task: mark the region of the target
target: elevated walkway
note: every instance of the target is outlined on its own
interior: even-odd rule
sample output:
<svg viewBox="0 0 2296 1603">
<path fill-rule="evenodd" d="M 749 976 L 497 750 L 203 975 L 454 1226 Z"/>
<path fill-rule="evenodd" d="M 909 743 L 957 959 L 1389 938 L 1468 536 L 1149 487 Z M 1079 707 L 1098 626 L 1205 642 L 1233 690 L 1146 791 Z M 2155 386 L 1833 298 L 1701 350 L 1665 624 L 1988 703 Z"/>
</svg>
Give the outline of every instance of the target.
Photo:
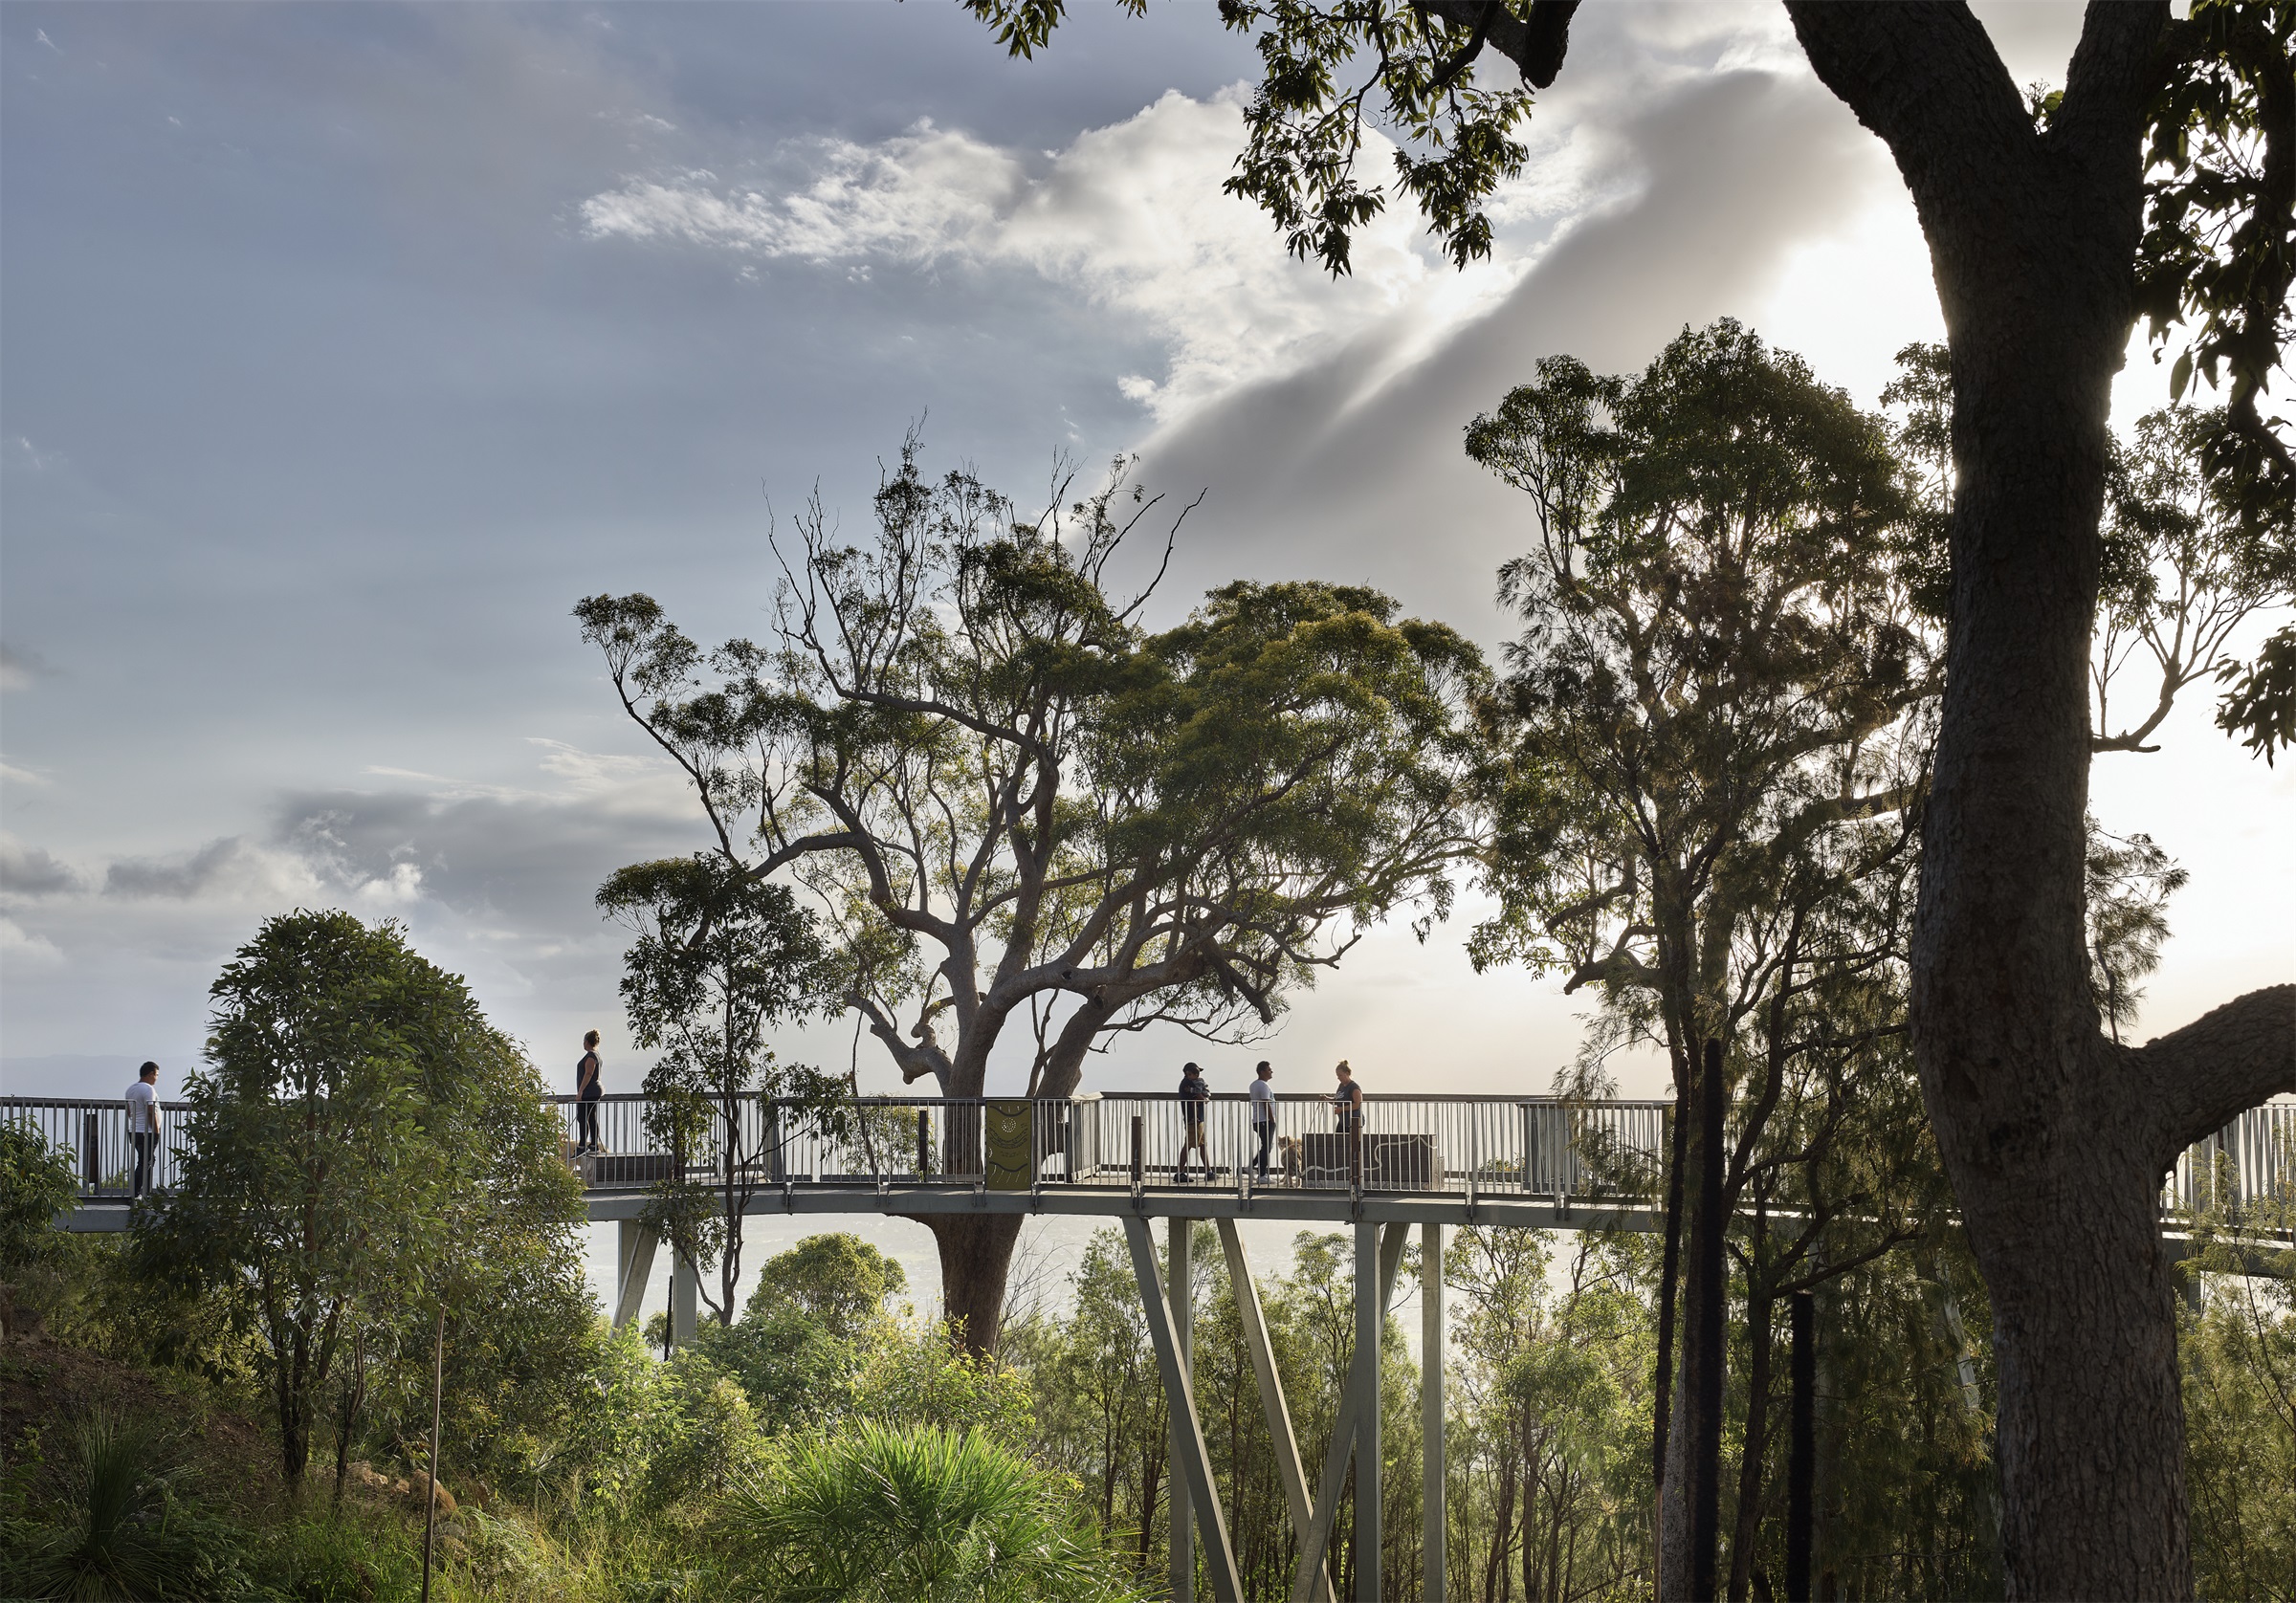
<svg viewBox="0 0 2296 1603">
<path fill-rule="evenodd" d="M 1168 1407 L 1175 1492 L 1169 1533 L 1172 1596 L 1193 1597 L 1199 1548 L 1216 1599 L 1240 1598 L 1240 1576 L 1192 1390 L 1191 1264 L 1195 1221 L 1214 1222 L 1299 1551 L 1292 1603 L 1325 1603 L 1333 1597 L 1326 1549 L 1351 1468 L 1357 1482 L 1358 1553 L 1380 1552 L 1380 1340 L 1411 1231 L 1420 1234 L 1422 1351 L 1445 1351 L 1443 1263 L 1446 1226 L 1652 1231 L 1664 1222 L 1655 1201 L 1670 1110 L 1663 1102 L 1369 1095 L 1360 1131 L 1339 1131 L 1324 1097 L 1279 1097 L 1263 1181 L 1258 1132 L 1244 1097 L 1214 1097 L 1197 1150 L 1174 1095 L 1105 1093 L 1055 1100 L 863 1098 L 826 1111 L 748 1097 L 718 1110 L 707 1161 L 676 1151 L 662 1109 L 641 1096 L 608 1096 L 595 1111 L 602 1153 L 574 1157 L 579 1112 L 573 1098 L 553 1099 L 591 1220 L 618 1223 L 617 1328 L 636 1317 L 659 1244 L 643 1218 L 651 1190 L 672 1177 L 710 1189 L 721 1207 L 746 1215 L 1043 1214 L 1120 1220 Z M 1302 1462 L 1238 1221 L 1250 1219 L 1339 1226 L 1353 1234 L 1356 1335 L 1331 1447 L 1312 1482 Z M 2180 1259 L 2195 1245 L 2186 1224 L 2209 1205 L 2285 1193 L 2296 1148 L 2296 1106 L 2274 1105 L 2249 1111 L 2181 1156 L 2162 1190 L 2163 1242 Z M 136 1155 L 126 1134 L 124 1103 L 0 1098 L 0 1118 L 27 1123 L 77 1159 L 82 1196 L 57 1221 L 72 1230 L 124 1230 Z M 1423 1596 L 1440 1600 L 1446 1589 L 1445 1365 L 1422 1364 Z M 188 1108 L 166 1103 L 150 1181 L 164 1204 Z M 695 1326 L 697 1271 L 682 1259 L 673 1264 L 673 1339 L 690 1339 Z M 1377 1561 L 1358 1567 L 1358 1599 L 1383 1595 Z M 1152 1221 L 1161 1219 L 1167 1239 L 1159 1265 Z M 2260 1256 L 2287 1243 L 2261 1239 L 2247 1245 Z"/>
</svg>

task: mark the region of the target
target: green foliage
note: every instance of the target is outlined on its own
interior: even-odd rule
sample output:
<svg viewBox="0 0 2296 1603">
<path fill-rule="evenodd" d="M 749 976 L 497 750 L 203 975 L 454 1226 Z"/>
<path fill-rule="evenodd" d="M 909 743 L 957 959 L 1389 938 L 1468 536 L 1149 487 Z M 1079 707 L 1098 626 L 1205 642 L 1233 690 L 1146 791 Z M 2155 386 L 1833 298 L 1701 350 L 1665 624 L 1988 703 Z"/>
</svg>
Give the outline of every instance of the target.
<svg viewBox="0 0 2296 1603">
<path fill-rule="evenodd" d="M 705 1283 L 700 1295 L 721 1325 L 734 1318 L 733 1292 L 740 1280 L 743 1206 L 779 1160 L 786 1127 L 755 1117 L 754 1099 L 793 1099 L 819 1113 L 837 1105 L 843 1084 L 805 1065 L 782 1065 L 765 1041 L 766 1026 L 812 1012 L 830 975 L 813 918 L 786 886 L 764 882 L 724 854 L 703 854 L 629 866 L 615 872 L 596 895 L 599 907 L 635 928 L 620 988 L 638 1046 L 663 1049 L 645 1080 L 651 1137 L 660 1146 L 690 1160 L 653 1188 L 646 1217 L 683 1260 L 719 1269 L 715 1297 Z"/>
<path fill-rule="evenodd" d="M 2181 690 L 2197 680 L 2230 678 L 2241 667 L 2226 649 L 2236 631 L 2251 618 L 2296 602 L 2296 538 L 2285 526 L 2258 524 L 2244 516 L 2225 479 L 2207 471 L 2209 444 L 2225 427 L 2223 413 L 2175 406 L 2142 416 L 2128 440 L 2114 442 L 2091 676 L 2097 750 L 2152 750 L 2141 743 L 2159 727 Z M 2115 733 L 2107 699 L 2114 682 L 2133 661 L 2145 663 L 2158 690 L 2130 727 Z M 2248 743 L 2270 757 L 2272 721 L 2247 728 Z M 2236 723 L 2219 713 L 2219 723 L 2230 730 Z"/>
<path fill-rule="evenodd" d="M 77 1185 L 68 1152 L 50 1148 L 31 1124 L 0 1118 L 0 1332 L 11 1333 L 37 1319 L 53 1319 L 64 1298 L 67 1262 L 81 1249 L 53 1223 L 56 1215 L 76 1204 Z"/>
<path fill-rule="evenodd" d="M 848 1341 L 858 1337 L 889 1313 L 889 1302 L 907 1288 L 906 1273 L 899 1263 L 851 1233 L 840 1232 L 811 1236 L 767 1262 L 745 1309 L 750 1318 L 785 1306 L 824 1327 L 830 1334 Z"/>
<path fill-rule="evenodd" d="M 2125 838 L 2108 835 L 2091 818 L 2088 822 L 2086 873 L 2087 937 L 2092 992 L 2100 1013 L 2117 1036 L 2121 1025 L 2133 1021 L 2144 994 L 2135 982 L 2157 968 L 2160 949 L 2169 934 L 2166 909 L 2169 898 L 2190 878 L 2147 834 L 2137 833 Z"/>
<path fill-rule="evenodd" d="M 1351 237 L 1386 209 L 1383 193 L 1357 177 L 1368 132 L 1375 144 L 1392 143 L 1395 191 L 1414 201 L 1446 252 L 1460 267 L 1490 253 L 1492 232 L 1484 207 L 1499 184 L 1520 172 L 1527 153 L 1517 135 L 1532 109 L 1534 89 L 1550 84 L 1562 57 L 1569 10 L 1545 5 L 1520 19 L 1512 7 L 1388 0 L 1221 0 L 1221 20 L 1231 31 L 1252 34 L 1265 75 L 1245 113 L 1249 143 L 1225 189 L 1266 209 L 1296 257 L 1315 257 L 1334 274 L 1349 272 Z M 1048 42 L 1064 11 L 1062 0 L 964 0 L 1015 56 L 1030 56 Z M 1512 61 L 1488 75 L 1475 70 L 1487 46 Z M 1127 11 L 1144 11 L 1144 0 L 1126 0 Z"/>
<path fill-rule="evenodd" d="M 767 1262 L 739 1323 L 702 1331 L 695 1346 L 738 1380 L 772 1433 L 825 1419 L 854 1407 L 861 1376 L 877 1346 L 905 1338 L 894 1327 L 889 1302 L 906 1286 L 906 1275 L 898 1263 L 848 1232 L 811 1236 Z"/>
<path fill-rule="evenodd" d="M 1664 963 L 1677 964 L 1666 1004 L 1683 1040 L 1728 1035 L 1728 1018 L 1689 1019 L 1693 990 L 1719 1003 L 1733 920 L 1838 847 L 1840 825 L 1904 807 L 1921 772 L 1921 720 L 1939 688 L 1938 648 L 1910 597 L 1923 544 L 1886 428 L 1734 322 L 1678 337 L 1640 377 L 1599 377 L 1570 357 L 1542 360 L 1538 378 L 1468 428 L 1468 454 L 1531 497 L 1539 544 L 1502 569 L 1503 595 L 1523 618 L 1502 730 L 1517 753 L 1501 785 L 1490 880 L 1502 905 L 1469 948 L 1480 964 L 1512 959 L 1603 986 L 1611 999 L 1657 986 Z M 1695 939 L 1680 921 L 1712 894 L 1717 938 Z M 1888 843 L 1848 846 L 1851 862 Z"/>
<path fill-rule="evenodd" d="M 0 1120 L 0 1273 L 12 1274 L 42 1260 L 53 1251 L 58 1235 L 54 1226 L 55 1215 L 76 1204 L 77 1187 L 68 1152 L 50 1148 L 31 1124 Z"/>
<path fill-rule="evenodd" d="M 1555 1273 L 1553 1237 L 1543 1232 L 1468 1227 L 1456 1233 L 1446 1262 L 1457 1351 L 1449 1378 L 1448 1502 L 1454 1594 L 1491 1597 L 1518 1586 L 1527 1597 L 1632 1596 L 1648 1585 L 1651 1331 L 1637 1254 L 1579 1236 L 1565 1274 Z"/>
<path fill-rule="evenodd" d="M 254 1380 L 256 1357 L 250 1305 L 234 1286 L 205 1284 L 193 1278 L 151 1277 L 131 1238 L 88 1234 L 71 1238 L 63 1273 L 65 1291 L 51 1316 L 57 1335 L 72 1344 L 124 1362 L 173 1371 L 232 1391 L 243 1391 Z"/>
<path fill-rule="evenodd" d="M 2181 402 L 2195 375 L 2213 386 L 2229 382 L 2229 405 L 2211 418 L 2198 443 L 2204 468 L 2253 528 L 2296 526 L 2296 461 L 2290 458 L 2287 418 L 2263 416 L 2258 405 L 2296 329 L 2296 11 L 2275 0 L 2196 0 L 2186 20 L 2172 25 L 2163 47 L 2168 60 L 2149 118 L 2146 229 L 2137 254 L 2138 298 L 2156 348 L 2178 327 L 2188 336 L 2170 376 L 2173 398 Z"/>
<path fill-rule="evenodd" d="M 2296 1231 L 2296 1186 L 2243 1199 L 2226 1173 L 2213 1189 L 2214 1202 L 2194 1220 L 2196 1254 L 2179 1271 L 2194 1278 L 2198 1308 L 2188 1306 L 2177 1329 L 2183 1371 L 2195 1569 L 2200 1596 L 2296 1600 L 2296 1253 L 2286 1245 Z M 2292 1153 L 2285 1147 L 2278 1155 L 2285 1175 Z"/>
<path fill-rule="evenodd" d="M 2217 718 L 2219 728 L 2242 736 L 2242 744 L 2271 763 L 2276 750 L 2296 745 L 2296 626 L 2280 628 L 2262 646 L 2253 664 L 2228 664 L 2219 671 L 2219 681 L 2227 685 Z"/>
<path fill-rule="evenodd" d="M 1365 924 L 1403 906 L 1446 907 L 1450 867 L 1476 845 L 1464 780 L 1473 750 L 1466 709 L 1483 684 L 1476 651 L 1450 629 L 1401 619 L 1392 600 L 1359 587 L 1304 583 L 1229 585 L 1179 628 L 1152 636 L 1134 621 L 1147 598 L 1115 596 L 1108 571 L 1127 535 L 1157 509 L 1119 461 L 1100 493 L 1071 501 L 1066 478 L 1036 519 L 967 472 L 928 479 L 914 434 L 877 490 L 875 538 L 846 546 L 818 503 L 798 516 L 771 644 L 733 641 L 706 654 L 644 596 L 587 598 L 575 610 L 629 713 L 685 771 L 733 876 L 784 873 L 812 893 L 834 932 L 836 989 L 911 1082 L 931 1074 L 948 1095 L 979 1095 L 988 1055 L 1014 1015 L 1026 1013 L 1036 1036 L 1029 1094 L 1066 1095 L 1096 1040 L 1162 1017 L 1218 1036 L 1271 1023 L 1290 990 L 1336 963 Z M 863 1118 L 838 1130 L 866 1147 L 885 1133 Z"/>
<path fill-rule="evenodd" d="M 986 1433 L 929 1426 L 898 1428 L 866 1420 L 833 1436 L 801 1440 L 777 1473 L 729 1499 L 725 1519 L 749 1544 L 744 1554 L 771 1597 L 890 1603 L 948 1598 L 1117 1600 L 1143 1596 L 1111 1576 L 1094 1533 L 1077 1523 L 1068 1504 L 1071 1489 Z"/>
<path fill-rule="evenodd" d="M 448 1302 L 449 1427 L 467 1461 L 518 1457 L 562 1409 L 563 1363 L 591 1317 L 572 1234 L 582 1217 L 578 1183 L 559 1156 L 557 1133 L 533 1067 L 482 1016 L 462 982 L 423 961 L 391 925 L 369 929 L 344 913 L 301 912 L 272 918 L 218 978 L 207 1070 L 190 1076 L 182 1179 L 166 1205 L 138 1215 L 130 1270 L 144 1281 L 185 1284 L 234 1304 L 249 1327 L 290 1482 L 300 1480 L 316 1431 L 332 1423 L 340 1467 L 362 1429 L 394 1441 L 426 1435 L 433 1310 Z"/>
<path fill-rule="evenodd" d="M 127 1414 L 103 1411 L 77 1418 L 34 1498 L 35 1516 L 0 1555 L 0 1586 L 12 1595 L 77 1600 L 201 1598 L 232 1593 L 246 1585 L 231 1533 L 183 1494 L 184 1459 L 155 1423 Z"/>
<path fill-rule="evenodd" d="M 765 1444 L 749 1401 L 740 1385 L 698 1350 L 682 1350 L 663 1369 L 649 1416 L 644 1479 L 637 1489 L 640 1507 L 657 1511 L 685 1504 L 708 1506 L 757 1470 L 762 1461 Z"/>
<path fill-rule="evenodd" d="M 931 1426 L 952 1431 L 972 1432 L 1019 1449 L 1032 1437 L 1034 1397 L 1025 1377 L 1013 1367 L 994 1357 L 965 1350 L 948 1327 L 882 1327 L 877 1339 L 870 1343 L 852 1381 L 852 1416 L 902 1426 Z"/>
<path fill-rule="evenodd" d="M 1819 1289 L 1817 1570 L 1843 1597 L 1967 1597 L 1999 1595 L 1998 1493 L 1992 1459 L 1995 1386 L 1987 1298 L 1965 1244 L 1954 1233 L 1917 1253 L 1894 1253 L 1847 1271 Z M 1770 1523 L 1754 1556 L 1755 1569 L 1782 1577 L 1784 1545 L 1781 1520 Z M 1782 1486 L 1786 1445 L 1782 1429 L 1768 1444 L 1774 1485 Z M 1782 1333 L 1773 1377 L 1784 1375 Z"/>
</svg>

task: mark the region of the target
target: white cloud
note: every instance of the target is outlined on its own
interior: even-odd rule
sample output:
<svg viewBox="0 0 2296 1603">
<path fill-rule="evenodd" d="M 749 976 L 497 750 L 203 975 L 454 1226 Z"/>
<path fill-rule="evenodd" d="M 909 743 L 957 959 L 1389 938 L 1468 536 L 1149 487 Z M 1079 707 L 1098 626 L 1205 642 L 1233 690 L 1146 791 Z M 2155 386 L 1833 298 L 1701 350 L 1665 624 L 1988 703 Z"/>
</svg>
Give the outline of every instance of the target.
<svg viewBox="0 0 2296 1603">
<path fill-rule="evenodd" d="M 102 889 L 105 895 L 141 900 L 164 900 L 265 906 L 306 901 L 323 894 L 327 888 L 299 855 L 269 848 L 235 836 L 217 839 L 192 851 L 155 858 L 125 858 L 111 863 L 106 871 Z"/>
<path fill-rule="evenodd" d="M 11 965 L 27 962 L 47 966 L 60 965 L 65 960 L 59 948 L 44 937 L 25 931 L 11 919 L 0 917 L 0 959 Z"/>
<path fill-rule="evenodd" d="M 1409 206 L 1394 206 L 1357 238 L 1351 275 L 1338 281 L 1286 256 L 1260 210 L 1221 191 L 1245 137 L 1236 91 L 1200 101 L 1173 90 L 1127 121 L 1082 132 L 1065 150 L 1029 157 L 928 122 L 872 145 L 820 139 L 776 151 L 777 163 L 798 162 L 809 175 L 792 187 L 731 184 L 707 168 L 630 181 L 584 203 L 584 221 L 590 235 L 706 247 L 746 255 L 829 264 L 863 278 L 872 257 L 924 268 L 1023 269 L 1072 289 L 1160 340 L 1170 352 L 1166 375 L 1124 374 L 1116 385 L 1164 423 L 1237 386 L 1294 372 L 1351 340 L 1376 336 L 1384 354 L 1364 372 L 1373 387 L 1430 351 L 1445 332 L 1489 307 L 1515 282 L 1556 223 L 1619 193 L 1623 181 L 1601 165 L 1606 146 L 1573 121 L 1537 126 L 1528 178 L 1497 197 L 1493 215 L 1519 239 L 1463 274 L 1434 253 Z M 1366 172 L 1385 177 L 1391 148 L 1376 138 L 1360 158 Z"/>
</svg>

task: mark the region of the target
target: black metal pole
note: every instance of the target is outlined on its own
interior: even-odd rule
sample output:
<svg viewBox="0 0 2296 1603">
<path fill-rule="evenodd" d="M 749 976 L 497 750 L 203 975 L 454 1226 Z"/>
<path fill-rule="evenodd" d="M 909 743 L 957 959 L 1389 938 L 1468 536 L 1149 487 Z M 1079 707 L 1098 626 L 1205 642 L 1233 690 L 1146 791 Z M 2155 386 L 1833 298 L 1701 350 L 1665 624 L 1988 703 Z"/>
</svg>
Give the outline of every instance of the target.
<svg viewBox="0 0 2296 1603">
<path fill-rule="evenodd" d="M 1790 1297 L 1790 1419 L 1786 1548 L 1786 1596 L 1790 1603 L 1810 1603 L 1814 1513 L 1816 1336 L 1814 1296 L 1805 1290 Z"/>
<path fill-rule="evenodd" d="M 916 1142 L 916 1173 L 919 1178 L 929 1177 L 931 1170 L 930 1157 L 930 1115 L 928 1110 L 921 1109 L 917 1112 Z"/>
</svg>

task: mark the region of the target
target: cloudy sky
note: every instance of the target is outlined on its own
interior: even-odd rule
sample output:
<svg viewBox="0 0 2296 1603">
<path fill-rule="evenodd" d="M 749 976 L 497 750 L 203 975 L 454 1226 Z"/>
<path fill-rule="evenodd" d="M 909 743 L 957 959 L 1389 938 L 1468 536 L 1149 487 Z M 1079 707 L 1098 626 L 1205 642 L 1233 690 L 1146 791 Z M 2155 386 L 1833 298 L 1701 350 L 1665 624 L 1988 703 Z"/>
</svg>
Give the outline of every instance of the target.
<svg viewBox="0 0 2296 1603">
<path fill-rule="evenodd" d="M 580 595 L 644 588 L 705 639 L 762 626 L 768 512 L 820 489 L 856 529 L 880 459 L 920 417 L 935 465 L 967 461 L 1020 493 L 1043 484 L 1053 456 L 1141 451 L 1154 485 L 1205 497 L 1163 593 L 1174 615 L 1206 585 L 1237 575 L 1369 581 L 1493 644 L 1492 570 L 1524 541 L 1521 510 L 1460 454 L 1461 427 L 1551 352 L 1633 367 L 1685 324 L 1734 314 L 1871 405 L 1898 344 L 1941 331 L 1918 233 L 1884 152 L 1813 79 L 1774 6 L 1603 4 L 1580 14 L 1566 73 L 1534 119 L 1531 169 L 1503 198 L 1495 260 L 1454 274 L 1401 214 L 1372 232 L 1341 284 L 1287 260 L 1258 213 L 1221 196 L 1254 56 L 1202 2 L 1077 17 L 1036 63 L 1014 63 L 951 5 L 904 4 L 0 8 L 0 1043 L 7 1091 L 116 1093 L 129 1062 L 159 1057 L 170 1090 L 200 1050 L 208 981 L 265 914 L 301 904 L 398 917 L 559 1075 L 594 1021 L 618 1044 L 617 940 L 589 901 L 612 867 L 699 844 L 693 813 L 623 723 L 566 614 Z M 2111 827 L 2150 830 L 2194 872 L 2145 1022 L 2158 1030 L 2292 968 L 2296 778 L 2246 761 L 2192 706 L 2172 721 L 2161 756 L 2103 758 L 2096 808 Z M 1424 947 L 1383 933 L 1295 1010 L 1272 1055 L 1308 1072 L 1344 1052 L 1381 1085 L 1540 1089 L 1574 1044 L 1574 1006 L 1549 980 L 1469 973 L 1454 930 Z M 2020 81 L 2061 79 L 2078 13 L 2043 3 L 1979 7 Z M 1162 1081 L 1185 1043 L 1153 1037 L 1121 1044 L 1098 1083 Z M 2163 399 L 2158 370 L 2139 350 L 2121 386 L 2124 418 Z M 843 1064 L 842 1028 L 792 1044 Z"/>
</svg>

